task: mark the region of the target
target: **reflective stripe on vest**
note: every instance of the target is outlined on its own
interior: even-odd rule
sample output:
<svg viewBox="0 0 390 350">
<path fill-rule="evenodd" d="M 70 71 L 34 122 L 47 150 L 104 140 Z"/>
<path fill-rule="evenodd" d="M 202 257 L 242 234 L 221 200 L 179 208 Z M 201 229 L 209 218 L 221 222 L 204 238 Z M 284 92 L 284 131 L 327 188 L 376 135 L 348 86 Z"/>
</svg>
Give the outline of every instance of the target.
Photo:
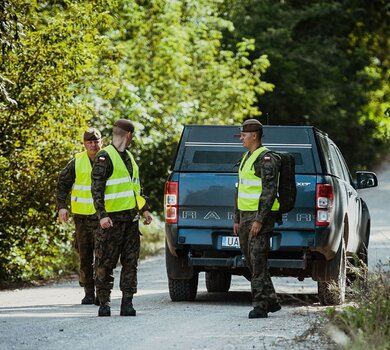
<svg viewBox="0 0 390 350">
<path fill-rule="evenodd" d="M 251 154 L 248 159 L 249 152 L 246 153 L 241 162 L 239 170 L 238 195 L 237 204 L 238 209 L 242 211 L 258 211 L 260 197 L 262 192 L 262 182 L 261 178 L 255 175 L 255 170 L 253 166 L 254 163 L 261 153 L 268 149 L 264 147 L 260 147 Z M 279 202 L 276 198 L 272 207 L 272 211 L 276 211 L 279 210 Z"/>
<path fill-rule="evenodd" d="M 113 172 L 109 179 L 106 181 L 105 198 L 105 207 L 107 212 L 116 212 L 136 208 L 136 196 L 140 196 L 140 191 L 139 172 L 138 167 L 133 157 L 129 151 L 126 151 L 131 161 L 133 173 L 133 177 L 131 177 L 127 168 L 117 150 L 111 145 L 104 148 L 104 149 L 109 155 L 113 165 Z"/>
<path fill-rule="evenodd" d="M 91 192 L 91 175 L 92 167 L 88 155 L 86 151 L 76 154 L 75 159 L 75 181 L 71 193 L 71 209 L 72 213 L 84 215 L 91 215 L 96 212 L 95 208 L 93 204 L 93 200 Z"/>
</svg>

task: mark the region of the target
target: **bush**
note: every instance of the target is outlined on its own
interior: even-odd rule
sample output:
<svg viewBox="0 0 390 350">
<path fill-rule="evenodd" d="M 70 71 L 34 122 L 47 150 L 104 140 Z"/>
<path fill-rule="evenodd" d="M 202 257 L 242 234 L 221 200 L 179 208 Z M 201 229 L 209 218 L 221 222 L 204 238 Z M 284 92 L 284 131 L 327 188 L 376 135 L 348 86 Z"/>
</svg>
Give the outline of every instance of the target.
<svg viewBox="0 0 390 350">
<path fill-rule="evenodd" d="M 1 254 L 0 256 L 3 261 L 3 269 L 1 270 L 0 277 L 3 287 L 16 282 L 47 280 L 53 278 L 66 275 L 77 270 L 78 260 L 73 248 L 73 229 L 72 225 L 61 226 L 59 225 L 54 225 L 50 227 L 34 228 L 25 228 L 14 226 L 10 227 L 15 234 L 7 242 L 7 254 Z M 48 234 L 47 232 L 56 233 L 54 234 Z"/>
<path fill-rule="evenodd" d="M 375 273 L 369 274 L 367 284 L 361 284 L 358 279 L 352 286 L 351 291 L 351 300 L 353 300 L 353 305 L 348 306 L 339 311 L 334 308 L 328 309 L 328 316 L 332 325 L 330 329 L 330 336 L 345 349 L 362 350 L 367 350 L 390 349 L 390 273 L 384 271 L 382 266 Z"/>
<path fill-rule="evenodd" d="M 37 228 L 26 229 L 19 227 L 11 227 L 15 232 L 15 237 L 23 237 L 23 244 L 18 240 L 10 240 L 7 242 L 8 246 L 8 253 L 0 256 L 4 260 L 3 267 L 0 272 L 0 288 L 8 288 L 23 285 L 35 285 L 51 279 L 78 273 L 79 267 L 79 258 L 74 246 L 74 224 L 70 222 L 69 224 L 63 225 L 56 225 L 49 228 L 35 229 Z M 140 258 L 143 259 L 148 256 L 158 253 L 164 246 L 164 224 L 155 213 L 152 222 L 149 226 L 142 225 L 142 218 L 140 221 L 140 230 L 142 234 Z M 55 234 L 47 234 L 45 230 Z"/>
</svg>

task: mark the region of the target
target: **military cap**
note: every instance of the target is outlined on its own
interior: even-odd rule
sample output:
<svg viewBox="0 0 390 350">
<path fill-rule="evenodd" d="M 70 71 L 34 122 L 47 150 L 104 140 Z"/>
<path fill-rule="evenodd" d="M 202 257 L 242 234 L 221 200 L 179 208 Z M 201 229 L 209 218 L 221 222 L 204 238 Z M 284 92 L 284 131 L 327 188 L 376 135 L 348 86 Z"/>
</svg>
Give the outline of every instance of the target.
<svg viewBox="0 0 390 350">
<path fill-rule="evenodd" d="M 84 133 L 83 137 L 84 141 L 98 140 L 101 139 L 101 135 L 100 131 L 93 127 L 89 127 Z"/>
<path fill-rule="evenodd" d="M 134 131 L 134 126 L 132 122 L 126 119 L 119 119 L 115 121 L 114 126 L 118 127 L 123 130 L 127 132 L 129 132 L 133 133 Z"/>
<path fill-rule="evenodd" d="M 245 121 L 244 121 L 240 129 L 241 132 L 255 132 L 260 131 L 262 130 L 263 126 L 257 119 L 249 119 Z"/>
</svg>

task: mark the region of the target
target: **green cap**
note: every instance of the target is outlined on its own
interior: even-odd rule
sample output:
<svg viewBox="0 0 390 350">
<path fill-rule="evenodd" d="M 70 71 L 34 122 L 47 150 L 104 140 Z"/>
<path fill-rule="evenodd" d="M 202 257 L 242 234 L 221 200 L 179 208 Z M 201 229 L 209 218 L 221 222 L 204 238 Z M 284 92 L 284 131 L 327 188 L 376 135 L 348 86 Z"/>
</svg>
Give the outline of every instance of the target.
<svg viewBox="0 0 390 350">
<path fill-rule="evenodd" d="M 256 119 L 249 119 L 245 121 L 244 122 L 240 128 L 240 131 L 243 132 L 254 132 L 261 131 L 263 127 L 263 125 Z"/>
<path fill-rule="evenodd" d="M 101 139 L 101 135 L 100 131 L 93 127 L 89 127 L 84 133 L 83 137 L 84 141 L 98 140 Z"/>
<path fill-rule="evenodd" d="M 117 119 L 119 120 L 115 121 L 114 126 L 118 127 L 123 130 L 127 132 L 135 133 L 134 132 L 134 127 L 133 123 L 129 120 L 125 119 Z"/>
</svg>

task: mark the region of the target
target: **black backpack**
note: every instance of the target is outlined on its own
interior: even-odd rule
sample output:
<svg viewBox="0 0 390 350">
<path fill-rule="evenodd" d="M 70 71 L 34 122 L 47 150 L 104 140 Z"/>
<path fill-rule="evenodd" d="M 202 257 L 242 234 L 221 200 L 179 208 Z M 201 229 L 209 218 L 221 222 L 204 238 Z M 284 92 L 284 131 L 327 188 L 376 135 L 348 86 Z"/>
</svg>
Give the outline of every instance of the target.
<svg viewBox="0 0 390 350">
<path fill-rule="evenodd" d="M 287 152 L 283 152 L 269 151 L 270 152 L 280 158 L 281 162 L 280 172 L 279 177 L 278 198 L 280 205 L 279 212 L 283 214 L 289 212 L 294 208 L 296 197 L 296 192 L 295 165 L 295 159 L 292 154 Z"/>
</svg>

